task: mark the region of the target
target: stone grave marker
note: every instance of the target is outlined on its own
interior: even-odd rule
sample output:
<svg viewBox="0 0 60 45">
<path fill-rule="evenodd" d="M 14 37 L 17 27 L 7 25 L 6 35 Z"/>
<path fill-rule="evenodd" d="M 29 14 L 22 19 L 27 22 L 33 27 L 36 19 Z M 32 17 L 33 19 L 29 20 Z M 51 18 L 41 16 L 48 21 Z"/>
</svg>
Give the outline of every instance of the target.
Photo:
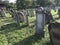
<svg viewBox="0 0 60 45">
<path fill-rule="evenodd" d="M 20 18 L 20 22 L 24 22 L 24 16 L 23 12 L 19 12 Z"/>
<path fill-rule="evenodd" d="M 50 11 L 46 11 L 44 12 L 45 16 L 45 24 L 49 24 L 50 22 L 54 21 L 53 17 Z"/>
<path fill-rule="evenodd" d="M 1 9 L 2 18 L 3 17 L 7 16 L 6 15 L 6 13 L 4 9 Z"/>
<path fill-rule="evenodd" d="M 58 9 L 58 14 L 60 19 L 60 9 Z"/>
<path fill-rule="evenodd" d="M 51 45 L 60 45 L 60 23 L 56 22 L 51 22 L 53 23 L 50 23 L 48 27 L 50 38 Z"/>
<path fill-rule="evenodd" d="M 2 18 L 1 10 L 0 8 L 0 15 Z"/>
<path fill-rule="evenodd" d="M 41 37 L 45 36 L 44 35 L 44 29 L 45 17 L 43 13 L 43 9 L 44 10 L 42 7 L 38 7 L 36 11 L 36 34 L 37 34 Z"/>
<path fill-rule="evenodd" d="M 15 17 L 16 15 L 16 24 L 20 26 L 20 16 L 19 12 L 16 12 Z"/>
<path fill-rule="evenodd" d="M 12 17 L 13 18 L 15 19 L 15 10 L 8 10 L 8 11 Z"/>
<path fill-rule="evenodd" d="M 24 22 L 24 16 L 23 12 L 18 11 L 18 12 L 15 13 L 15 16 L 16 22 L 19 26 L 20 24 L 20 22 Z"/>
<path fill-rule="evenodd" d="M 27 9 L 23 11 L 25 18 L 27 27 L 29 25 L 28 16 L 29 15 L 27 11 Z"/>
<path fill-rule="evenodd" d="M 31 14 L 31 17 L 35 16 L 34 15 L 34 9 L 30 9 L 31 11 L 30 10 Z"/>
<path fill-rule="evenodd" d="M 30 9 L 28 10 L 29 16 L 33 17 L 34 15 L 34 9 Z"/>
</svg>

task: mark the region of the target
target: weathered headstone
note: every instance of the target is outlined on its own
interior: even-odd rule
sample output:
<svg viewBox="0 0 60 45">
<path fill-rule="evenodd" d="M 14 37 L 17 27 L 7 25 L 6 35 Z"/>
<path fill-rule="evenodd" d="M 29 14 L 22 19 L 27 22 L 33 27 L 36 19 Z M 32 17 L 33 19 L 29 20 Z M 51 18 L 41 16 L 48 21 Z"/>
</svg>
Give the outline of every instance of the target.
<svg viewBox="0 0 60 45">
<path fill-rule="evenodd" d="M 43 13 L 43 9 L 44 10 L 42 7 L 38 7 L 36 11 L 36 34 L 40 36 L 41 37 L 45 36 L 44 35 L 44 29 L 45 17 Z"/>
<path fill-rule="evenodd" d="M 55 3 L 52 7 L 55 12 L 56 12 L 56 6 Z"/>
<path fill-rule="evenodd" d="M 15 11 L 11 9 L 9 10 L 8 11 L 12 17 L 13 18 L 15 19 Z"/>
<path fill-rule="evenodd" d="M 25 18 L 27 27 L 29 24 L 28 19 L 28 15 L 30 15 L 26 12 L 28 11 L 26 10 L 23 11 Z"/>
<path fill-rule="evenodd" d="M 31 16 L 30 9 L 28 9 L 29 16 Z"/>
<path fill-rule="evenodd" d="M 50 38 L 51 45 L 60 45 L 60 23 L 56 22 L 51 22 L 53 23 L 50 23 L 48 27 Z"/>
<path fill-rule="evenodd" d="M 35 16 L 34 15 L 34 10 L 32 8 L 30 12 L 31 12 L 31 17 Z"/>
<path fill-rule="evenodd" d="M 12 13 L 13 18 L 16 19 L 16 12 L 18 11 L 14 10 Z"/>
<path fill-rule="evenodd" d="M 45 16 L 45 24 L 48 24 L 52 21 L 54 21 L 53 17 L 50 11 L 46 11 L 44 12 Z"/>
<path fill-rule="evenodd" d="M 33 17 L 34 15 L 34 9 L 29 9 L 28 14 L 29 12 L 29 16 Z"/>
<path fill-rule="evenodd" d="M 21 23 L 19 22 L 24 22 L 24 16 L 23 12 L 17 11 L 19 12 L 15 12 L 15 18 L 18 25 Z"/>
<path fill-rule="evenodd" d="M 26 16 L 26 25 L 28 26 L 29 25 L 28 16 L 27 14 Z"/>
<path fill-rule="evenodd" d="M 4 9 L 1 9 L 2 18 L 3 17 L 7 16 L 6 15 L 6 11 L 5 13 Z"/>
<path fill-rule="evenodd" d="M 24 22 L 24 16 L 23 12 L 19 12 L 20 18 L 20 22 Z"/>
<path fill-rule="evenodd" d="M 45 24 L 46 24 L 50 23 L 49 16 L 47 12 L 46 11 L 44 12 L 45 16 Z"/>
<path fill-rule="evenodd" d="M 58 14 L 60 19 L 60 9 L 58 9 Z"/>
<path fill-rule="evenodd" d="M 16 12 L 16 16 L 15 14 L 16 18 L 16 24 L 20 26 L 20 16 L 19 12 Z"/>
<path fill-rule="evenodd" d="M 0 16 L 3 17 L 1 12 L 1 8 L 0 11 Z"/>
</svg>

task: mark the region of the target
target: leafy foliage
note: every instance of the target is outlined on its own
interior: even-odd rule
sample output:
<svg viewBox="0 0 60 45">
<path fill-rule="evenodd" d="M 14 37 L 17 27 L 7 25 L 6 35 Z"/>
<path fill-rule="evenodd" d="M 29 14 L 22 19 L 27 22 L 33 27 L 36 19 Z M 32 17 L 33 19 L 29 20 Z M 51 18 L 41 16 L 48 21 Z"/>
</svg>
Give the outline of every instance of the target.
<svg viewBox="0 0 60 45">
<path fill-rule="evenodd" d="M 35 7 L 38 5 L 42 6 L 46 6 L 50 5 L 54 3 L 54 1 L 48 0 L 18 0 L 16 1 L 17 7 L 17 9 L 22 9 Z"/>
</svg>

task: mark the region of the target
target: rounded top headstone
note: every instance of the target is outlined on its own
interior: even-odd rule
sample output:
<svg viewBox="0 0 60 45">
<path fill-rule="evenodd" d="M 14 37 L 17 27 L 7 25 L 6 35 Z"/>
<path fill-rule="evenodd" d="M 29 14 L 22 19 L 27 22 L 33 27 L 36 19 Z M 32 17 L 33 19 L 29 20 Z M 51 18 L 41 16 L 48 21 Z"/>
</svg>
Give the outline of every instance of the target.
<svg viewBox="0 0 60 45">
<path fill-rule="evenodd" d="M 43 7 L 38 7 L 36 11 L 38 12 L 36 13 L 41 13 L 45 10 L 44 9 Z"/>
</svg>

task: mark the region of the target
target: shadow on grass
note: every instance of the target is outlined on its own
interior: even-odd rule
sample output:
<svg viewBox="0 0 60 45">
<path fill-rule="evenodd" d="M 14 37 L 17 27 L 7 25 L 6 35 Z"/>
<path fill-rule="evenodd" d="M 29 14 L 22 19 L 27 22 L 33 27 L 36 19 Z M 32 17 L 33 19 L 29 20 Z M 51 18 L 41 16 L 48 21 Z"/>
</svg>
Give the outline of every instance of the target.
<svg viewBox="0 0 60 45">
<path fill-rule="evenodd" d="M 58 15 L 56 14 L 52 15 L 54 16 Z"/>
<path fill-rule="evenodd" d="M 60 19 L 59 17 L 54 19 L 56 19 L 56 20 Z"/>
<path fill-rule="evenodd" d="M 49 42 L 46 43 L 42 45 L 51 45 L 51 43 Z"/>
<path fill-rule="evenodd" d="M 28 27 L 31 28 L 35 27 L 35 25 L 34 25 L 30 26 Z"/>
<path fill-rule="evenodd" d="M 24 39 L 21 41 L 14 44 L 15 45 L 32 45 L 36 42 L 39 42 L 37 41 L 42 39 L 41 38 L 36 36 L 37 35 L 33 35 L 29 37 Z"/>
<path fill-rule="evenodd" d="M 26 27 L 26 25 L 19 26 L 15 23 L 10 23 L 12 24 L 9 24 L 1 26 L 1 27 L 0 31 L 4 31 L 3 30 L 10 32 L 10 31 L 19 30 L 22 28 Z"/>
<path fill-rule="evenodd" d="M 35 20 L 31 22 L 29 23 L 35 23 L 37 21 Z"/>
</svg>

